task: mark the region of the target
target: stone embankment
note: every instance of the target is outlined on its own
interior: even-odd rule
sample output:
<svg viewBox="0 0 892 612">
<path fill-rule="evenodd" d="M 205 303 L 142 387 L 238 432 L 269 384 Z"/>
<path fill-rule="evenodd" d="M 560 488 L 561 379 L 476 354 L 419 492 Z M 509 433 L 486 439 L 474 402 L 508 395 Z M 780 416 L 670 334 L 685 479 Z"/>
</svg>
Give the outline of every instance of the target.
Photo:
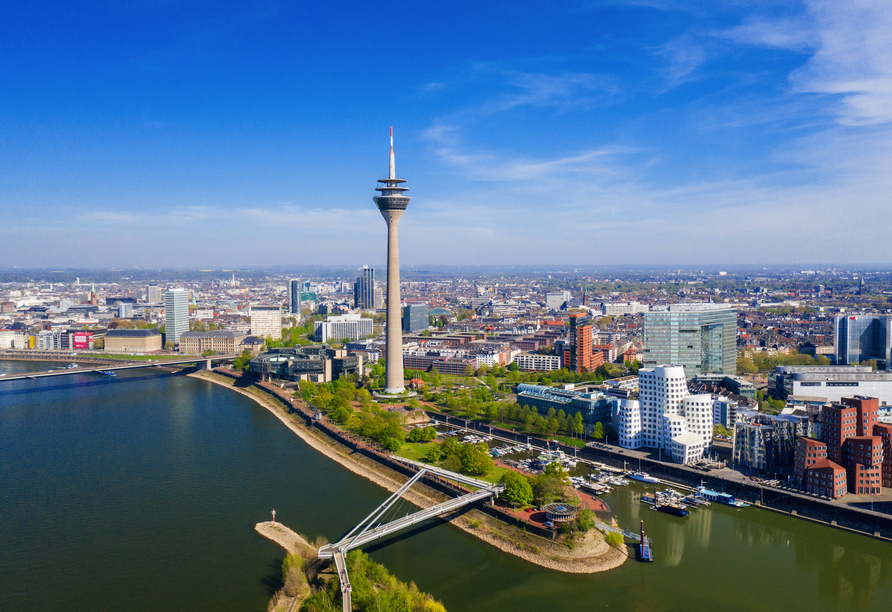
<svg viewBox="0 0 892 612">
<path fill-rule="evenodd" d="M 564 545 L 531 535 L 475 509 L 459 517 L 452 518 L 449 523 L 505 552 L 550 569 L 568 573 L 595 573 L 615 568 L 624 563 L 629 556 L 625 546 L 620 549 L 611 548 L 599 534 L 591 533 L 571 550 Z M 247 396 L 268 410 L 311 447 L 356 474 L 392 492 L 400 488 L 407 477 L 341 445 L 317 429 L 308 427 L 294 420 L 278 406 L 270 393 L 253 387 L 243 388 L 233 386 L 232 380 L 214 373 L 201 371 L 189 375 L 221 385 Z M 408 492 L 403 498 L 421 508 L 427 508 L 446 499 L 442 494 L 426 487 L 419 487 Z"/>
<path fill-rule="evenodd" d="M 313 546 L 304 538 L 279 522 L 268 521 L 255 524 L 255 530 L 262 535 L 280 545 L 290 554 L 297 554 L 304 558 L 311 556 L 317 556 L 318 552 L 317 548 Z"/>
</svg>

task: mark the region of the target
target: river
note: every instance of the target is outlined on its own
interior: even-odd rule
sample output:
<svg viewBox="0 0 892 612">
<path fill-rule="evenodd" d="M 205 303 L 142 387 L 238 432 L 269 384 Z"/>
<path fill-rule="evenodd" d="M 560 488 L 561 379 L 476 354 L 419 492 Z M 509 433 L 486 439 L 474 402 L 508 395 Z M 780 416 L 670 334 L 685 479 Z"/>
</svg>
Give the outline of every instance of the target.
<svg viewBox="0 0 892 612">
<path fill-rule="evenodd" d="M 280 521 L 309 537 L 338 538 L 388 496 L 386 492 L 314 452 L 270 414 L 248 398 L 202 380 L 137 369 L 109 377 L 83 374 L 59 379 L 0 382 L 0 610 L 263 611 L 277 583 L 283 551 L 252 531 L 254 523 L 269 519 L 273 507 Z M 640 610 L 892 610 L 892 545 L 754 508 L 735 509 L 713 505 L 684 519 L 656 513 L 636 501 L 645 487 L 635 484 L 604 497 L 622 526 L 636 528 L 641 518 L 654 541 L 655 565 L 630 561 L 614 571 L 591 575 L 565 575 L 528 564 L 447 525 L 434 522 L 366 550 L 398 577 L 436 595 L 450 611 L 545 610 L 552 612 L 593 609 Z M 0 373 L 46 369 L 46 364 L 0 361 Z"/>
</svg>

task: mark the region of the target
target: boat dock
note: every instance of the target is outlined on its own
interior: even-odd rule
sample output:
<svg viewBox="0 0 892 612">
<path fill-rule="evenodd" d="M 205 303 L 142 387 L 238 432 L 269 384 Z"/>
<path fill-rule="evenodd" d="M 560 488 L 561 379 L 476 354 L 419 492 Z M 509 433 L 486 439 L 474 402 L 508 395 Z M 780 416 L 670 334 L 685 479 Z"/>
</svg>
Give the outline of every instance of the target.
<svg viewBox="0 0 892 612">
<path fill-rule="evenodd" d="M 644 532 L 643 521 L 641 521 L 641 529 L 639 549 L 639 561 L 653 563 L 654 561 L 651 542 Z"/>
</svg>

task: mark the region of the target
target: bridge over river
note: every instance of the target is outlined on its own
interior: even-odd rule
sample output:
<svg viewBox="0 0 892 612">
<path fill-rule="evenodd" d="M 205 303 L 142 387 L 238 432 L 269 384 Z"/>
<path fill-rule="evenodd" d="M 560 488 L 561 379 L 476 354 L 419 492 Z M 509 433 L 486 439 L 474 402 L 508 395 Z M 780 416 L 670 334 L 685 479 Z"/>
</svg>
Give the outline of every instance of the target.
<svg viewBox="0 0 892 612">
<path fill-rule="evenodd" d="M 30 372 L 18 374 L 10 374 L 0 375 L 0 382 L 13 380 L 32 379 L 65 376 L 76 374 L 113 372 L 119 370 L 146 368 L 153 368 L 176 365 L 186 365 L 191 364 L 202 365 L 207 369 L 211 369 L 214 362 L 226 362 L 235 360 L 240 355 L 215 355 L 211 356 L 195 356 L 178 359 L 132 362 L 123 362 L 119 365 L 107 365 L 54 369 L 41 372 Z"/>
</svg>

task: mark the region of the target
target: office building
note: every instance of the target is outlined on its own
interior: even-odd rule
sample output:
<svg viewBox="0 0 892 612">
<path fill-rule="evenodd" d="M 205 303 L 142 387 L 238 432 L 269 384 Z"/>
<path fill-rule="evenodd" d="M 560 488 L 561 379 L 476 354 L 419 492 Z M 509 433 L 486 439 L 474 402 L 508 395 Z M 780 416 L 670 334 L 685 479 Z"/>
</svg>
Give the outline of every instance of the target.
<svg viewBox="0 0 892 612">
<path fill-rule="evenodd" d="M 878 398 L 880 406 L 892 405 L 892 371 L 873 371 L 870 366 L 777 366 L 774 373 L 769 376 L 769 387 L 774 396 L 781 399 L 810 398 L 826 403 L 831 402 L 840 402 L 845 397 L 854 395 Z"/>
<path fill-rule="evenodd" d="M 561 358 L 556 355 L 542 355 L 534 353 L 522 353 L 515 356 L 514 361 L 517 365 L 519 370 L 524 371 L 552 371 L 561 369 Z"/>
<path fill-rule="evenodd" d="M 220 355 L 230 355 L 242 352 L 242 344 L 248 334 L 231 331 L 214 331 L 202 332 L 190 331 L 183 333 L 180 337 L 180 352 L 187 354 L 200 354 L 211 350 Z"/>
<path fill-rule="evenodd" d="M 388 227 L 387 256 L 387 300 L 386 323 L 386 351 L 385 394 L 399 394 L 405 392 L 403 373 L 403 355 L 400 308 L 401 307 L 398 240 L 398 224 L 411 199 L 403 193 L 409 189 L 402 186 L 405 180 L 396 178 L 393 145 L 392 127 L 388 178 L 377 181 L 383 184 L 375 189 L 381 193 L 373 198 Z"/>
<path fill-rule="evenodd" d="M 592 324 L 590 319 L 580 314 L 571 314 L 570 319 L 570 331 L 567 342 L 563 344 L 562 359 L 562 366 L 571 371 L 583 373 L 592 371 L 603 364 L 603 354 L 599 352 L 597 358 L 593 353 Z"/>
<path fill-rule="evenodd" d="M 337 341 L 345 339 L 358 340 L 372 336 L 374 332 L 374 324 L 372 319 L 364 317 L 358 314 L 345 314 L 345 315 L 329 317 L 327 321 L 316 321 L 315 326 L 315 337 L 317 342 L 323 342 Z"/>
<path fill-rule="evenodd" d="M 250 363 L 250 371 L 265 378 L 276 378 L 295 381 L 305 380 L 317 383 L 326 383 L 349 374 L 361 377 L 364 372 L 364 362 L 361 355 L 350 354 L 344 349 L 335 349 L 329 346 L 301 347 L 297 346 L 273 349 L 254 358 Z"/>
<path fill-rule="evenodd" d="M 890 355 L 892 355 L 892 325 L 889 317 L 873 315 L 841 316 L 836 317 L 834 323 L 834 352 L 837 365 L 852 365 L 869 360 L 876 360 L 879 369 L 890 370 Z"/>
<path fill-rule="evenodd" d="M 364 266 L 354 285 L 354 308 L 366 310 L 377 309 L 375 291 L 376 291 L 375 278 L 375 269 L 367 266 Z"/>
<path fill-rule="evenodd" d="M 146 353 L 161 350 L 162 346 L 162 333 L 156 328 L 149 329 L 109 329 L 104 338 L 106 353 Z"/>
<path fill-rule="evenodd" d="M 130 303 L 125 303 L 121 302 L 118 307 L 118 312 L 117 316 L 121 319 L 127 319 L 132 318 L 133 314 L 133 305 Z"/>
<path fill-rule="evenodd" d="M 263 338 L 270 338 L 274 340 L 282 339 L 282 315 L 281 306 L 277 305 L 273 306 L 269 305 L 252 305 L 250 308 L 250 316 L 251 334 Z"/>
<path fill-rule="evenodd" d="M 414 333 L 426 330 L 430 326 L 429 313 L 430 310 L 428 304 L 409 304 L 404 307 L 403 312 L 402 326 L 403 332 L 410 333 Z"/>
<path fill-rule="evenodd" d="M 687 464 L 699 461 L 711 446 L 713 430 L 713 401 L 711 395 L 688 395 L 684 367 L 666 365 L 639 370 L 639 399 L 621 403 L 618 409 L 618 421 L 621 447 L 634 449 L 644 447 L 665 449 L 674 462 Z"/>
<path fill-rule="evenodd" d="M 559 310 L 563 308 L 566 303 L 570 301 L 571 295 L 569 291 L 546 293 L 545 305 L 546 309 L 553 310 Z"/>
<path fill-rule="evenodd" d="M 648 305 L 633 301 L 628 302 L 614 303 L 603 302 L 600 306 L 602 315 L 609 316 L 618 316 L 631 315 L 648 312 L 649 308 Z"/>
<path fill-rule="evenodd" d="M 189 309 L 188 304 L 189 296 L 187 291 L 181 288 L 168 289 L 165 293 L 165 326 L 166 342 L 178 343 L 180 335 L 189 330 Z"/>
<path fill-rule="evenodd" d="M 563 410 L 566 415 L 575 418 L 576 413 L 581 413 L 585 431 L 590 434 L 596 422 L 610 423 L 615 400 L 600 391 L 567 390 L 546 386 L 527 384 L 517 385 L 517 403 L 521 405 L 535 408 L 544 417 L 552 408 L 557 412 Z"/>
<path fill-rule="evenodd" d="M 302 293 L 301 281 L 298 279 L 293 279 L 289 281 L 288 292 L 288 307 L 290 313 L 300 315 L 301 311 Z"/>
<path fill-rule="evenodd" d="M 162 289 L 155 284 L 149 284 L 147 287 L 146 302 L 153 304 L 158 304 L 162 302 L 163 298 L 163 294 Z"/>
<path fill-rule="evenodd" d="M 736 375 L 737 310 L 721 304 L 704 303 L 700 304 L 674 304 L 663 309 L 644 313 L 644 347 L 641 357 L 643 366 L 648 368 L 667 363 L 683 366 L 687 375 L 692 376 L 709 373 Z"/>
</svg>

